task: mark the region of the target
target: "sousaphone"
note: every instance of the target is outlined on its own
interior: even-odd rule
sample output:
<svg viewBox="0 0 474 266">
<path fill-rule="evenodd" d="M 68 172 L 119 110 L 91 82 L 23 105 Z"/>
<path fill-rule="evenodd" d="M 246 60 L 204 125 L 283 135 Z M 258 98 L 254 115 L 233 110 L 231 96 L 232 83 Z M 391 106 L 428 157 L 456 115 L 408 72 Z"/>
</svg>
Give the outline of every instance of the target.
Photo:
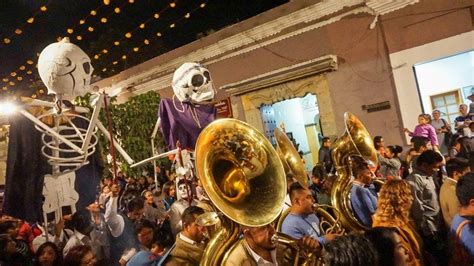
<svg viewBox="0 0 474 266">
<path fill-rule="evenodd" d="M 286 180 L 283 166 L 274 148 L 262 133 L 246 123 L 235 119 L 219 119 L 208 125 L 200 134 L 197 141 L 195 151 L 197 174 L 205 191 L 215 206 L 223 215 L 221 230 L 214 234 L 207 246 L 200 265 L 221 265 L 222 260 L 229 249 L 236 241 L 240 234 L 240 225 L 259 227 L 270 223 L 277 218 L 280 213 L 286 193 Z"/>
<path fill-rule="evenodd" d="M 299 154 L 293 145 L 291 141 L 284 132 L 283 132 L 278 128 L 274 128 L 274 134 L 277 144 L 276 150 L 282 162 L 286 174 L 287 173 L 292 173 L 300 185 L 306 188 L 308 187 L 308 179 L 303 162 Z"/>
<path fill-rule="evenodd" d="M 378 164 L 377 153 L 373 145 L 372 138 L 360 120 L 350 112 L 344 113 L 345 129 L 345 133 L 335 141 L 331 147 L 333 160 L 338 176 L 334 183 L 331 193 L 331 200 L 332 204 L 339 212 L 341 221 L 344 227 L 353 231 L 360 231 L 368 229 L 359 222 L 352 212 L 349 197 L 352 185 L 352 160 L 355 156 L 360 157 L 365 160 L 374 165 Z"/>
</svg>

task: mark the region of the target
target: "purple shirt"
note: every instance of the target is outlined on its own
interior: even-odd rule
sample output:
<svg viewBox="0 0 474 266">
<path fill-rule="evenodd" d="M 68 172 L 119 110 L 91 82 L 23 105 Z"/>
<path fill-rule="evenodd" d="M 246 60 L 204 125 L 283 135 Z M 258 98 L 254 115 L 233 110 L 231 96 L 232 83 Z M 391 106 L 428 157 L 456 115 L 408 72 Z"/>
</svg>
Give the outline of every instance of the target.
<svg viewBox="0 0 474 266">
<path fill-rule="evenodd" d="M 438 146 L 438 141 L 435 129 L 432 125 L 428 124 L 424 124 L 422 125 L 420 124 L 416 126 L 414 132 L 409 136 L 416 137 L 424 137 L 428 138 L 433 146 L 435 145 Z"/>
<path fill-rule="evenodd" d="M 201 103 L 201 105 L 185 102 L 183 103 L 176 99 L 161 99 L 160 104 L 159 115 L 161 119 L 161 130 L 169 150 L 172 150 L 176 148 L 176 143 L 179 139 L 183 149 L 188 148 L 194 150 L 198 135 L 199 135 L 203 128 L 215 120 L 216 113 L 216 109 L 213 104 L 206 105 Z"/>
</svg>

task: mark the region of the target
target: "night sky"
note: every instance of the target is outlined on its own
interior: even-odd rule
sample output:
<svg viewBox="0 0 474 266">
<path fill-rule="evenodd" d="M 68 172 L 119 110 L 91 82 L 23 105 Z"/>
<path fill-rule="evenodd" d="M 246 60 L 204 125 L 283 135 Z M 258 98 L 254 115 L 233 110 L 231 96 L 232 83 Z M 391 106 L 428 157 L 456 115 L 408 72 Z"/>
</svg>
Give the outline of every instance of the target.
<svg viewBox="0 0 474 266">
<path fill-rule="evenodd" d="M 251 17 L 289 1 L 285 0 L 176 0 L 110 0 L 110 5 L 104 5 L 103 0 L 0 0 L 0 97 L 7 95 L 21 95 L 30 96 L 45 87 L 39 81 L 36 67 L 37 56 L 44 47 L 61 37 L 68 36 L 72 42 L 78 45 L 91 57 L 94 68 L 94 80 L 113 75 L 125 69 L 184 45 L 213 32 Z M 131 32 L 131 39 L 125 36 L 126 32 Z M 46 6 L 46 11 L 41 11 L 41 6 Z M 140 23 L 145 23 L 144 27 L 140 29 Z M 26 22 L 33 17 L 33 23 Z M 5 44 L 5 38 L 9 39 L 9 43 Z M 83 40 L 76 39 L 79 34 Z M 67 29 L 72 29 L 72 33 L 68 33 Z M 84 23 L 80 24 L 82 18 Z"/>
</svg>

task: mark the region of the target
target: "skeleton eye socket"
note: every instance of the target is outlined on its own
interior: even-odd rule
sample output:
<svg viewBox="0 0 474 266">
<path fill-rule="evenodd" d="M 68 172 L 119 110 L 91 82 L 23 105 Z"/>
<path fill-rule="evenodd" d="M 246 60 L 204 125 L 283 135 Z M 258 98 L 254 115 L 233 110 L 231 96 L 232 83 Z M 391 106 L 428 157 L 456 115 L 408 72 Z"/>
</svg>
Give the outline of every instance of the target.
<svg viewBox="0 0 474 266">
<path fill-rule="evenodd" d="M 195 87 L 199 87 L 203 85 L 204 83 L 204 76 L 203 76 L 200 74 L 196 74 L 192 77 L 191 82 L 192 86 Z"/>
<path fill-rule="evenodd" d="M 210 75 L 209 71 L 204 71 L 203 75 L 204 75 L 207 81 L 207 82 L 211 81 Z"/>
<path fill-rule="evenodd" d="M 86 74 L 90 74 L 91 66 L 89 62 L 85 62 L 84 64 L 83 62 L 83 68 Z"/>
</svg>

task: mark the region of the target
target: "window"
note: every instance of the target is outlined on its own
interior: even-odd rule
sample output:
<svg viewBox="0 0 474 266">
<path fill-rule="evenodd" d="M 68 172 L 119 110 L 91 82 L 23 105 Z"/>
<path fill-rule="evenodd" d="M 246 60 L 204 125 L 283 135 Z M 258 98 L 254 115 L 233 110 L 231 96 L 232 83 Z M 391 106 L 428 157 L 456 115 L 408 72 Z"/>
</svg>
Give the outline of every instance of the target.
<svg viewBox="0 0 474 266">
<path fill-rule="evenodd" d="M 431 102 L 433 109 L 438 109 L 441 113 L 441 117 L 445 119 L 448 123 L 453 124 L 456 117 L 459 116 L 459 105 L 461 104 L 460 97 L 460 90 L 455 90 L 449 92 L 430 96 Z"/>
</svg>

